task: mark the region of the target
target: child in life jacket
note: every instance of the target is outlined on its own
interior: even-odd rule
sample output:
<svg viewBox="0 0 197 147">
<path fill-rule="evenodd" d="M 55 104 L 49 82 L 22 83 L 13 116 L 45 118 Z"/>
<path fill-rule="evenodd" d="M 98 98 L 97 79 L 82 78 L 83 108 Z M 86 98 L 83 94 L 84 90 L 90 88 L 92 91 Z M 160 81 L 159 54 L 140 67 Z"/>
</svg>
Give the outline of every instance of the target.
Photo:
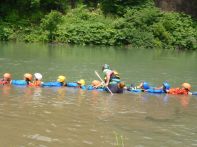
<svg viewBox="0 0 197 147">
<path fill-rule="evenodd" d="M 24 75 L 24 79 L 27 85 L 27 86 L 31 86 L 32 85 L 32 81 L 33 77 L 32 74 L 28 73 L 25 73 Z"/>
<path fill-rule="evenodd" d="M 41 79 L 42 81 L 42 74 L 38 73 L 35 73 L 34 75 L 34 79 L 33 83 L 30 83 L 30 86 L 37 86 L 35 87 L 39 86 L 37 87 L 42 86 L 43 81 L 42 83 Z"/>
<path fill-rule="evenodd" d="M 188 83 L 183 83 L 182 86 L 182 88 L 171 88 L 168 90 L 167 91 L 168 94 L 172 94 L 176 95 L 179 94 L 183 95 L 187 95 L 191 93 L 190 90 L 191 92 L 191 85 Z"/>
<path fill-rule="evenodd" d="M 3 77 L 4 78 L 0 79 L 0 84 L 5 85 L 6 84 L 10 84 L 11 82 L 11 74 L 9 73 L 4 73 Z"/>
</svg>

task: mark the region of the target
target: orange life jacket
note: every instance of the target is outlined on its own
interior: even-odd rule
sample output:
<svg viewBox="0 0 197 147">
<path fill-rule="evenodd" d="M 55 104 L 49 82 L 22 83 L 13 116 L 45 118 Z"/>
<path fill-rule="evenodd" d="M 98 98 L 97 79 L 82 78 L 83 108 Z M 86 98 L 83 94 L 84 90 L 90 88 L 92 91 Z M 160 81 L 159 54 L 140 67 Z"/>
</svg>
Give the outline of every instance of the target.
<svg viewBox="0 0 197 147">
<path fill-rule="evenodd" d="M 29 86 L 36 87 L 41 86 L 41 81 L 37 80 L 32 83 L 29 83 L 28 87 Z"/>
<path fill-rule="evenodd" d="M 188 93 L 189 91 L 183 88 L 171 88 L 168 92 L 169 94 L 173 94 L 176 95 L 177 94 L 188 95 Z"/>
</svg>

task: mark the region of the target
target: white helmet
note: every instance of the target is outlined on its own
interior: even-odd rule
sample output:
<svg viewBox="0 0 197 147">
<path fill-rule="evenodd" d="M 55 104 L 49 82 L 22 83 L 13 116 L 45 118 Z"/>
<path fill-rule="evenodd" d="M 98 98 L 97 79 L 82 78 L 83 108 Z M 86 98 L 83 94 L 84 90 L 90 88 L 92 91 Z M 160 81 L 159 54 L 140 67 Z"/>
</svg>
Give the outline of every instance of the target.
<svg viewBox="0 0 197 147">
<path fill-rule="evenodd" d="M 41 80 L 42 79 L 42 75 L 39 73 L 35 73 L 34 75 L 37 80 Z"/>
</svg>

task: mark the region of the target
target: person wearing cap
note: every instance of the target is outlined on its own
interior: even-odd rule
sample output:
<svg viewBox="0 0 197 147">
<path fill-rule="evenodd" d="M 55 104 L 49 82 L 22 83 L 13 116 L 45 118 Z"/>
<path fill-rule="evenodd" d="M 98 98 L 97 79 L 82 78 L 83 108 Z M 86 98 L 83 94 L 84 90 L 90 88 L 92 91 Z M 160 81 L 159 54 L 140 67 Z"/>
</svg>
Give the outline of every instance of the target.
<svg viewBox="0 0 197 147">
<path fill-rule="evenodd" d="M 134 90 L 138 90 L 143 92 L 149 89 L 150 88 L 149 83 L 144 81 L 145 82 L 141 82 L 138 86 L 135 86 L 133 83 L 129 86 L 125 88 L 129 91 Z"/>
<path fill-rule="evenodd" d="M 191 92 L 191 85 L 188 83 L 183 83 L 181 88 L 171 88 L 168 90 L 167 91 L 168 94 L 172 94 L 177 95 L 177 94 L 186 95 L 191 94 L 190 90 Z"/>
<path fill-rule="evenodd" d="M 116 84 L 120 82 L 120 78 L 118 72 L 114 70 L 111 70 L 109 65 L 108 64 L 104 64 L 102 67 L 102 72 L 103 72 L 105 76 L 104 80 L 105 78 L 105 85 L 108 86 L 110 84 Z"/>
<path fill-rule="evenodd" d="M 79 79 L 81 80 L 77 81 L 78 87 L 84 90 L 86 90 L 85 81 L 84 79 Z"/>
<path fill-rule="evenodd" d="M 42 87 L 59 87 L 66 86 L 66 77 L 62 75 L 58 76 L 58 77 L 56 81 L 48 82 L 46 82 L 42 83 Z"/>
<path fill-rule="evenodd" d="M 35 73 L 34 75 L 34 79 L 33 83 L 29 84 L 32 86 L 37 86 L 35 87 L 39 86 L 42 86 L 43 81 L 42 83 L 41 79 L 42 81 L 42 74 L 38 73 Z"/>
<path fill-rule="evenodd" d="M 62 75 L 58 76 L 57 82 L 60 82 L 61 84 L 61 86 L 65 86 L 66 84 L 66 77 Z"/>
<path fill-rule="evenodd" d="M 24 80 L 25 80 L 27 85 L 30 86 L 31 86 L 33 77 L 32 74 L 28 73 L 25 73 L 24 76 Z"/>
<path fill-rule="evenodd" d="M 0 84 L 6 85 L 4 84 L 10 84 L 11 82 L 11 74 L 9 73 L 4 73 L 3 77 L 4 78 L 0 79 Z"/>
<path fill-rule="evenodd" d="M 103 83 L 97 80 L 93 80 L 91 84 L 92 87 L 95 88 L 103 87 Z"/>
</svg>

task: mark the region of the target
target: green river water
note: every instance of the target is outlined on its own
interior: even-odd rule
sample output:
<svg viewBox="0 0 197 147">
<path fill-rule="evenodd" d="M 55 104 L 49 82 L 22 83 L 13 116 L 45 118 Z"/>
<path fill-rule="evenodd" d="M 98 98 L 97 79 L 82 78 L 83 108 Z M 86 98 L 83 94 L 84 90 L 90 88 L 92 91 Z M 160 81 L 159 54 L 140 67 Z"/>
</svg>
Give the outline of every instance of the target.
<svg viewBox="0 0 197 147">
<path fill-rule="evenodd" d="M 108 93 L 95 91 L 85 91 L 78 89 L 64 87 L 60 88 L 41 88 L 10 86 L 4 86 L 0 85 L 0 146 L 41 147 L 110 147 L 117 146 L 117 138 L 122 137 L 123 146 L 119 142 L 119 147 L 152 147 L 197 146 L 197 96 L 178 96 L 159 94 L 161 95 L 143 93 L 135 94 L 127 92 L 110 96 Z M 96 69 L 101 75 L 101 68 L 102 64 L 106 63 L 119 72 L 122 80 L 128 84 L 133 83 L 138 84 L 143 81 L 147 81 L 153 86 L 161 85 L 162 82 L 166 80 L 170 83 L 172 87 L 178 87 L 184 82 L 189 82 L 192 86 L 192 91 L 197 91 L 197 51 L 188 52 L 168 50 L 125 48 L 120 47 L 76 46 L 72 46 L 52 44 L 31 44 L 6 42 L 0 42 L 0 74 L 7 72 L 12 73 L 13 79 L 22 79 L 24 73 L 28 72 L 32 73 L 39 72 L 43 74 L 43 81 L 55 81 L 58 75 L 65 75 L 68 81 L 76 81 L 82 78 L 89 84 L 93 79 L 98 79 L 94 72 Z"/>
</svg>

